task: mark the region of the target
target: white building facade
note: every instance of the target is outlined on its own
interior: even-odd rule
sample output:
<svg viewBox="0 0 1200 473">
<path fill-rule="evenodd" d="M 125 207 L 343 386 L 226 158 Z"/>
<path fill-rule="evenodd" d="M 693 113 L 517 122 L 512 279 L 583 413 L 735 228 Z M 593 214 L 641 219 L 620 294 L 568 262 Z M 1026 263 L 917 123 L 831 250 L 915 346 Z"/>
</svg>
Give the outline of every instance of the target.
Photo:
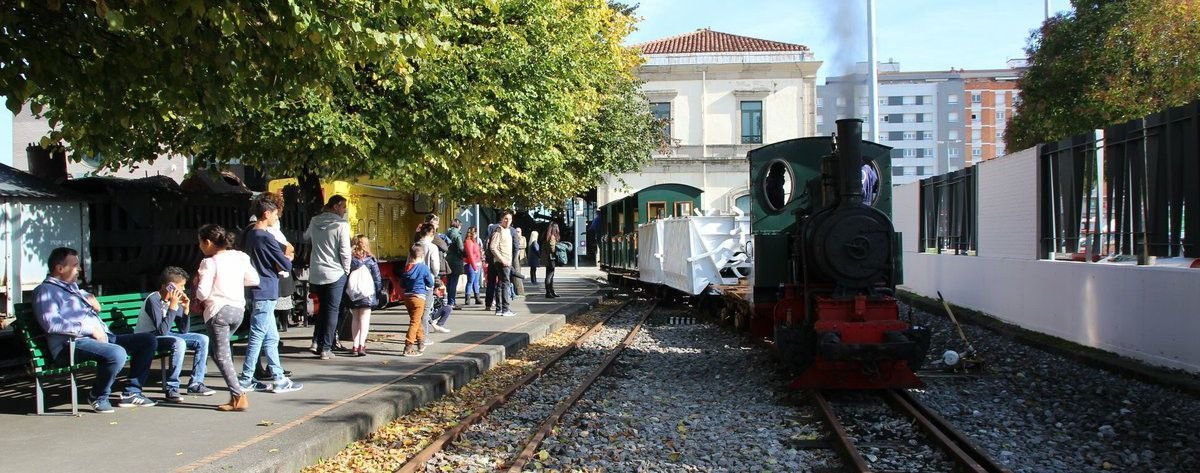
<svg viewBox="0 0 1200 473">
<path fill-rule="evenodd" d="M 598 204 L 602 205 L 653 185 L 671 183 L 687 184 L 703 190 L 702 209 L 732 212 L 736 206 L 748 211 L 749 175 L 746 152 L 766 144 L 816 134 L 816 72 L 820 65 L 806 46 L 745 37 L 703 29 L 695 32 L 640 44 L 646 62 L 638 71 L 652 113 L 664 121 L 663 144 L 642 172 L 611 176 L 597 191 Z"/>
</svg>

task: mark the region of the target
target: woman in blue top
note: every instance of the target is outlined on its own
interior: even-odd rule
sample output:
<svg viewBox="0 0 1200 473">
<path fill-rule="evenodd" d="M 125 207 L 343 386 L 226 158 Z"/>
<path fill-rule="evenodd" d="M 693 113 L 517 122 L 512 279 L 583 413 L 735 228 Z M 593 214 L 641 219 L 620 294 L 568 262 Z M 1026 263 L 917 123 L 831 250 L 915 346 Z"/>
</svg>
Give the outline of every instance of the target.
<svg viewBox="0 0 1200 473">
<path fill-rule="evenodd" d="M 351 301 L 353 345 L 351 351 L 356 356 L 366 356 L 365 346 L 369 329 L 371 310 L 378 302 L 378 296 L 382 287 L 381 277 L 378 263 L 370 251 L 370 239 L 361 233 L 353 238 L 352 245 L 351 274 L 356 270 L 365 266 L 371 277 L 373 285 L 370 291 L 366 292 L 366 296 L 356 300 Z"/>
</svg>

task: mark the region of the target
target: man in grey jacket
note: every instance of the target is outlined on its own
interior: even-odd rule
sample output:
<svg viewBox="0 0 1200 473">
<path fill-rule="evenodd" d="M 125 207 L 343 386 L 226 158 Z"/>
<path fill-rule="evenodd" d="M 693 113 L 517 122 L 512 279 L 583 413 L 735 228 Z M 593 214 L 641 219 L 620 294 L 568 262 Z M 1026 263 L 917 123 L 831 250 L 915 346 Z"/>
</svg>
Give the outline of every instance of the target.
<svg viewBox="0 0 1200 473">
<path fill-rule="evenodd" d="M 316 293 L 319 299 L 319 310 L 315 332 L 318 357 L 323 360 L 330 359 L 334 341 L 342 296 L 347 282 L 351 263 L 351 243 L 349 223 L 346 219 L 348 204 L 345 197 L 338 195 L 332 195 L 324 206 L 322 213 L 312 218 L 304 237 L 311 245 L 309 280 L 312 291 Z"/>
</svg>

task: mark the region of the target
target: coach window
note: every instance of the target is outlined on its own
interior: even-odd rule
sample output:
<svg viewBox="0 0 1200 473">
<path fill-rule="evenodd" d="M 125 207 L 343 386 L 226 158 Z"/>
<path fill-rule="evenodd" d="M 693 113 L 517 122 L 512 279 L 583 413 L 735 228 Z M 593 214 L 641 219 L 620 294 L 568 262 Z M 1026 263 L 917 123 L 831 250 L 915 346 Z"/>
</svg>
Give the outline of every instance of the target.
<svg viewBox="0 0 1200 473">
<path fill-rule="evenodd" d="M 781 160 L 776 160 L 769 167 L 763 182 L 763 193 L 767 205 L 769 209 L 776 212 L 782 210 L 790 201 L 793 193 L 792 172 L 789 165 L 785 162 Z"/>
<path fill-rule="evenodd" d="M 683 201 L 681 202 L 675 202 L 674 207 L 676 217 L 684 217 L 690 215 L 692 208 L 692 202 L 688 201 Z"/>
<path fill-rule="evenodd" d="M 648 221 L 652 221 L 658 219 L 666 217 L 667 202 L 650 202 L 647 204 L 648 208 Z"/>
</svg>

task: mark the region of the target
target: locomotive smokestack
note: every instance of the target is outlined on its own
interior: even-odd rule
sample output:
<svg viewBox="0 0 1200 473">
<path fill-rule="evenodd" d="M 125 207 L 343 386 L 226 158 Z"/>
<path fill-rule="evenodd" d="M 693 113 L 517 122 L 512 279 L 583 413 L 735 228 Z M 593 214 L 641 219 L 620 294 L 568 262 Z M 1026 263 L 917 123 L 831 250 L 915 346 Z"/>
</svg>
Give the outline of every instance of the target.
<svg viewBox="0 0 1200 473">
<path fill-rule="evenodd" d="M 863 202 L 862 175 L 862 140 L 861 136 L 862 120 L 858 119 L 842 119 L 836 121 L 837 129 L 837 135 L 836 139 L 837 149 L 836 153 L 838 174 L 837 178 L 840 197 L 843 205 Z"/>
</svg>

